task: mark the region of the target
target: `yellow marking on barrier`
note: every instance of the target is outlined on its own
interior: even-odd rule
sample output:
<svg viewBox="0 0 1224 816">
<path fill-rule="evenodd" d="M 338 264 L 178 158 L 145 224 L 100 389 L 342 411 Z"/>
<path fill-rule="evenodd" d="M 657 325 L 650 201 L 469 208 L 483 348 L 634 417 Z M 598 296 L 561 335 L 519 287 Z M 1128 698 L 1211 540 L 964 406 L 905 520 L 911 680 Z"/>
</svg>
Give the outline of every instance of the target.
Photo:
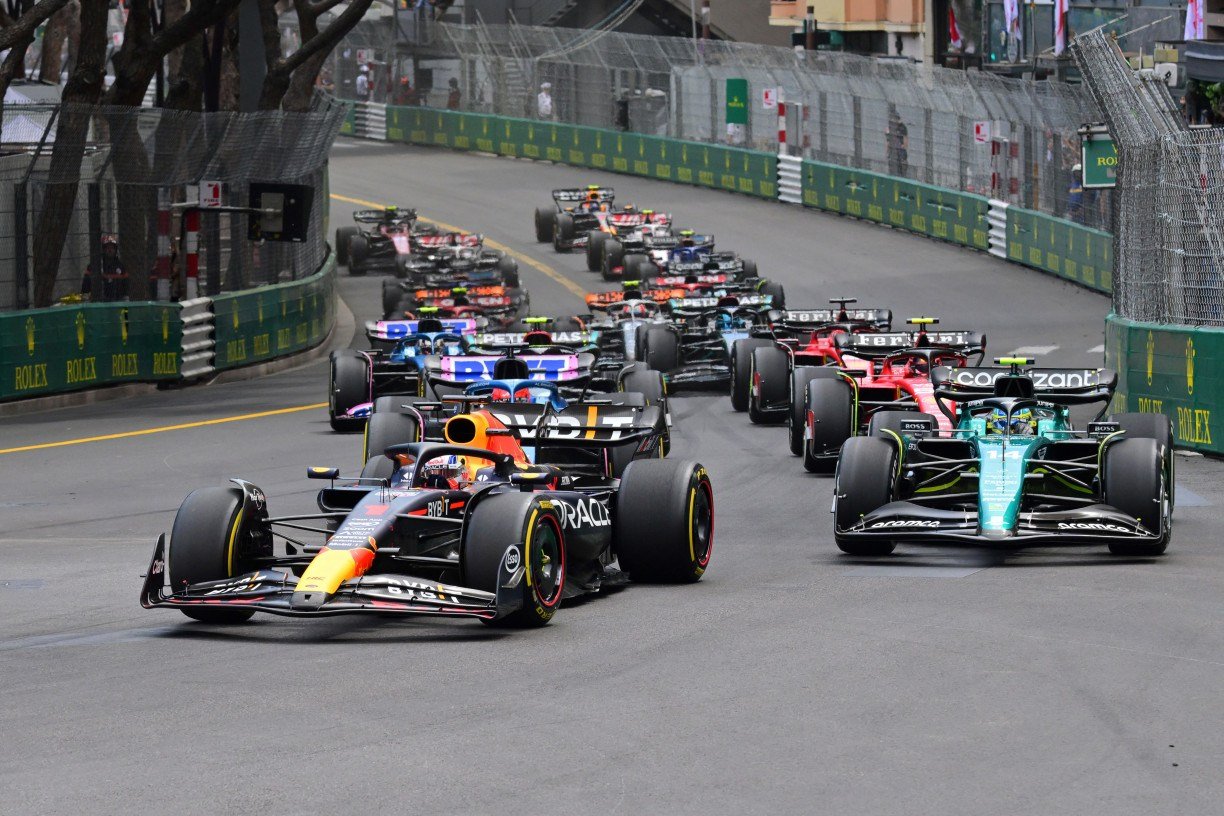
<svg viewBox="0 0 1224 816">
<path fill-rule="evenodd" d="M 486 237 L 483 242 L 491 248 L 503 251 L 508 255 L 540 272 L 579 298 L 584 298 L 587 293 L 582 287 L 560 274 L 557 270 L 547 265 L 492 239 Z M 373 209 L 384 209 L 386 205 L 367 200 L 331 193 L 330 197 L 335 200 Z M 451 232 L 469 232 L 467 229 L 418 215 L 419 220 Z"/>
<path fill-rule="evenodd" d="M 7 454 L 128 438 L 215 425 L 263 418 L 316 409 L 327 408 L 328 402 L 305 405 L 200 421 L 112 434 L 2 449 L 0 455 Z"/>
</svg>

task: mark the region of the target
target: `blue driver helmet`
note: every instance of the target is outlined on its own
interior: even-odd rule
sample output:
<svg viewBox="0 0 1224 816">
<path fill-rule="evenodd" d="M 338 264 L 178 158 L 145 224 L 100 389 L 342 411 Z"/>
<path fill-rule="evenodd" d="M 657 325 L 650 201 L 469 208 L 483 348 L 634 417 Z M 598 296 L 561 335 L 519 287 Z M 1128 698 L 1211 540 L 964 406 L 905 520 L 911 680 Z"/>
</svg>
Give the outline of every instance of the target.
<svg viewBox="0 0 1224 816">
<path fill-rule="evenodd" d="M 1019 436 L 1031 436 L 1036 434 L 1037 426 L 1037 418 L 1031 408 L 1023 408 L 1012 413 L 1009 427 L 1007 413 L 1001 409 L 993 409 L 987 421 L 987 434 L 1003 434 L 1008 433 Z"/>
</svg>

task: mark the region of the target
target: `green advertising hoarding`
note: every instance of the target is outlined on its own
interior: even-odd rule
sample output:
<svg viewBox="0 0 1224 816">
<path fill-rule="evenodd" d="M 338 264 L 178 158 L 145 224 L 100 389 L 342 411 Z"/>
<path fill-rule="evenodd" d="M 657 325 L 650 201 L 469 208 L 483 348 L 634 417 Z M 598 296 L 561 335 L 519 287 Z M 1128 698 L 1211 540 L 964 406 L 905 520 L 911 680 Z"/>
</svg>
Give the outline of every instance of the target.
<svg viewBox="0 0 1224 816">
<path fill-rule="evenodd" d="M 1118 156 L 1115 143 L 1105 127 L 1100 125 L 1091 125 L 1080 129 L 1082 178 L 1083 187 L 1091 189 L 1100 188 L 1111 188 L 1116 186 L 1118 162 Z"/>
<path fill-rule="evenodd" d="M 107 304 L 83 304 L 0 314 L 0 399 L 23 398 L 126 382 L 172 380 L 180 377 L 181 325 L 177 304 L 135 302 Z"/>
<path fill-rule="evenodd" d="M 727 124 L 748 125 L 749 119 L 748 80 L 741 78 L 727 78 L 726 83 L 726 93 L 725 120 Z"/>
</svg>

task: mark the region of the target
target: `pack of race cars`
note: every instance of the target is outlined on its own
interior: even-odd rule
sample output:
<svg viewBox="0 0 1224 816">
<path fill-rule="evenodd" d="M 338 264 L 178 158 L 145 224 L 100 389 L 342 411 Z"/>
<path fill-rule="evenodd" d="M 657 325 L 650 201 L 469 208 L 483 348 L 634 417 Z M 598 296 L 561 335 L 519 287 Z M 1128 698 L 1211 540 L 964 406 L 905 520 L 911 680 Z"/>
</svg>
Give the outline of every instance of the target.
<svg viewBox="0 0 1224 816">
<path fill-rule="evenodd" d="M 343 477 L 338 467 L 311 467 L 307 476 L 330 482 L 318 494 L 315 515 L 271 516 L 263 490 L 243 480 L 190 493 L 176 516 L 170 538 L 159 539 L 140 597 L 144 607 L 174 606 L 190 617 L 215 624 L 245 621 L 258 611 L 297 617 L 348 614 L 466 616 L 489 622 L 544 625 L 565 598 L 635 581 L 697 582 L 709 565 L 713 535 L 713 487 L 704 465 L 671 455 L 671 402 L 682 389 L 720 390 L 754 424 L 786 426 L 790 452 L 812 473 L 832 475 L 834 538 L 840 550 L 855 556 L 887 556 L 899 543 L 995 546 L 1105 545 L 1114 554 L 1156 557 L 1168 547 L 1174 501 L 1172 432 L 1162 414 L 1107 414 L 1117 377 L 1106 369 L 1036 368 L 1032 359 L 1004 357 L 985 367 L 986 336 L 975 329 L 944 329 L 934 317 L 912 317 L 897 331 L 891 308 L 859 306 L 851 296 L 795 308 L 779 283 L 759 276 L 755 262 L 716 247 L 714 236 L 674 227 L 671 214 L 616 205 L 613 189 L 596 186 L 553 191 L 554 204 L 535 211 L 535 237 L 562 252 L 584 249 L 588 268 L 619 287 L 586 295 L 584 314 L 533 316 L 513 258 L 486 247 L 481 235 L 438 231 L 421 223 L 413 210 L 360 211 L 336 235 L 336 253 L 354 275 L 383 270 L 382 319 L 365 324 L 368 348 L 332 352 L 328 390 L 332 429 L 361 432 L 361 471 Z M 1072 420 L 1081 405 L 1100 408 L 1081 431 Z"/>
</svg>

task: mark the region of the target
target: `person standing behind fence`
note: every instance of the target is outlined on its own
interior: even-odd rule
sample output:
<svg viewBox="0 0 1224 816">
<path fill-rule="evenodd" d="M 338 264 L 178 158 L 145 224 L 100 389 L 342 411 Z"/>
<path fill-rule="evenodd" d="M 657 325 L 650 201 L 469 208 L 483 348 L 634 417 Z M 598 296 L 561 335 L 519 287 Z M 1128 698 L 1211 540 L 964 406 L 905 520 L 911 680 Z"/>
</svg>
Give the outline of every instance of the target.
<svg viewBox="0 0 1224 816">
<path fill-rule="evenodd" d="M 908 171 L 908 129 L 902 120 L 895 105 L 889 104 L 888 121 L 886 132 L 889 173 L 894 176 L 905 177 Z"/>
<path fill-rule="evenodd" d="M 540 92 L 537 98 L 537 114 L 539 119 L 549 120 L 553 119 L 553 100 L 551 94 L 551 90 L 552 86 L 550 82 L 543 82 L 540 87 Z"/>
<path fill-rule="evenodd" d="M 452 77 L 449 81 L 449 92 L 447 102 L 447 108 L 451 110 L 459 110 L 461 102 L 461 94 L 457 78 Z"/>
<path fill-rule="evenodd" d="M 94 302 L 107 302 L 125 300 L 128 296 L 129 276 L 123 263 L 119 258 L 117 240 L 114 236 L 107 235 L 102 240 L 103 253 L 100 261 L 101 271 L 100 281 L 95 274 L 91 264 L 86 267 L 81 284 L 81 294 L 90 296 Z"/>
<path fill-rule="evenodd" d="M 368 101 L 369 95 L 369 67 L 366 65 L 362 65 L 359 70 L 359 74 L 355 82 L 355 93 L 357 100 L 363 102 Z"/>
</svg>

